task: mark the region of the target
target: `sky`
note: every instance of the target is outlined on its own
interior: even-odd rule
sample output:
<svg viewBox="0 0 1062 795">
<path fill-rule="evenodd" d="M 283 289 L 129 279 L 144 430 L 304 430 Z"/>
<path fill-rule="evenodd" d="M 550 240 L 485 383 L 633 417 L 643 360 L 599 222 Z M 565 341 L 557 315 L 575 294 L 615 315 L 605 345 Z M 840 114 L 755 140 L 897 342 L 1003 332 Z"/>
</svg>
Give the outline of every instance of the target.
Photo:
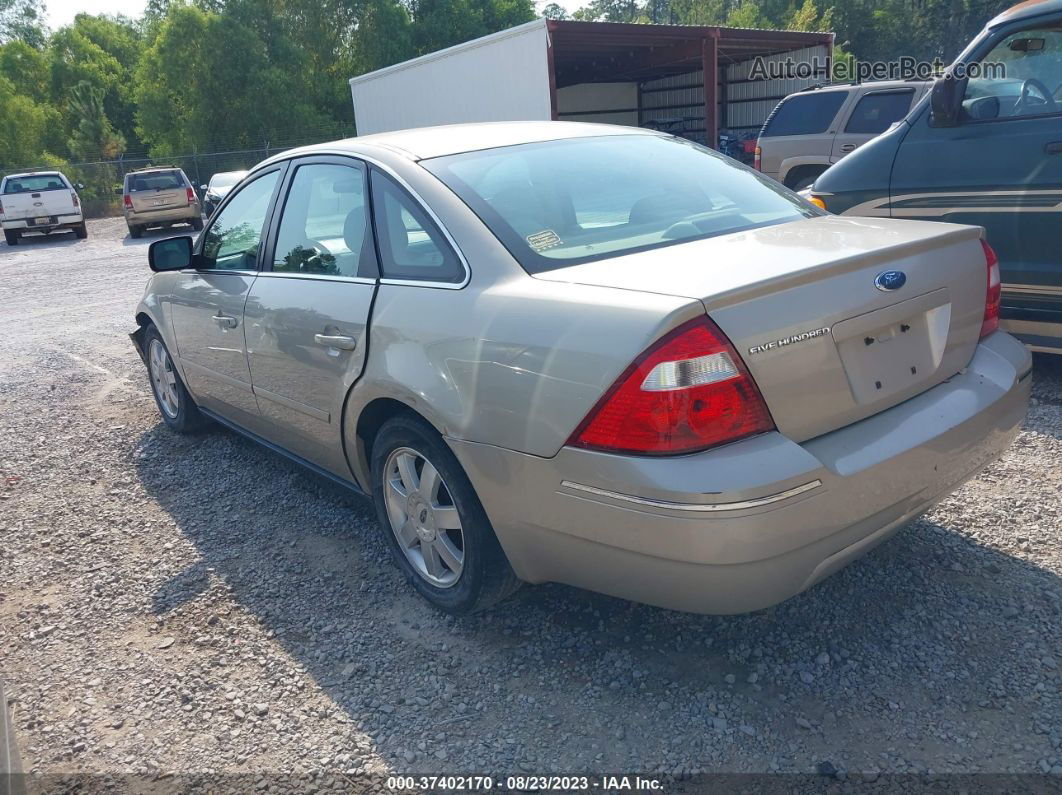
<svg viewBox="0 0 1062 795">
<path fill-rule="evenodd" d="M 146 5 L 146 0 L 94 0 L 94 2 L 85 2 L 85 0 L 45 0 L 47 21 L 49 26 L 53 30 L 73 22 L 75 15 L 79 13 L 104 14 L 122 14 L 132 17 L 140 16 L 143 12 Z"/>
<path fill-rule="evenodd" d="M 73 22 L 75 15 L 82 12 L 96 14 L 122 14 L 132 17 L 141 16 L 146 5 L 146 0 L 96 0 L 90 3 L 83 0 L 45 0 L 48 24 L 52 31 Z M 570 12 L 586 4 L 580 0 L 556 0 Z M 542 8 L 549 0 L 540 0 L 536 4 L 536 8 Z"/>
</svg>

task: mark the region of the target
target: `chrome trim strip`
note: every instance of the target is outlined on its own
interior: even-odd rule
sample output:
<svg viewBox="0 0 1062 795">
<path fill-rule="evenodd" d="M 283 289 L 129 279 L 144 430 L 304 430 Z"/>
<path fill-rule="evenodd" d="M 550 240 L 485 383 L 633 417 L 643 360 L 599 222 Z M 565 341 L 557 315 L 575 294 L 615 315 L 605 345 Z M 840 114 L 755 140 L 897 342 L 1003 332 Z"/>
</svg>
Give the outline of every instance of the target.
<svg viewBox="0 0 1062 795">
<path fill-rule="evenodd" d="M 262 271 L 258 273 L 258 277 L 297 279 L 319 281 L 328 281 L 363 284 L 374 285 L 378 281 L 374 278 L 353 276 L 338 276 L 334 275 L 291 272 Z"/>
<path fill-rule="evenodd" d="M 710 504 L 686 503 L 648 499 L 610 491 L 565 480 L 561 482 L 562 487 L 603 497 L 632 503 L 643 506 L 670 510 L 694 512 L 717 512 L 743 510 L 769 505 L 810 491 L 821 486 L 821 481 L 817 479 L 801 485 L 778 493 L 755 499 L 734 502 Z"/>
<path fill-rule="evenodd" d="M 1057 295 L 1062 296 L 1062 286 L 1050 285 L 1037 285 L 1017 283 L 1002 283 L 1001 287 L 1005 292 L 1012 293 L 1024 293 L 1038 295 Z"/>
</svg>

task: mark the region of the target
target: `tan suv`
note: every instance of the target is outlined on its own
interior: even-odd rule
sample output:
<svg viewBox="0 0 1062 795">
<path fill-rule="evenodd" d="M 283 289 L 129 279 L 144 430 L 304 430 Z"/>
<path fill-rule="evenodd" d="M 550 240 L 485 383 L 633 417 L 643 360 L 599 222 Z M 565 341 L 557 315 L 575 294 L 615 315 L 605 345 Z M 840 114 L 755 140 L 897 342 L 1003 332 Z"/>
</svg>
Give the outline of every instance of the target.
<svg viewBox="0 0 1062 795">
<path fill-rule="evenodd" d="M 765 122 L 757 143 L 755 168 L 796 191 L 807 188 L 830 166 L 904 117 L 929 88 L 929 82 L 898 80 L 812 87 L 787 96 L 775 108 Z"/>
<path fill-rule="evenodd" d="M 146 169 L 129 173 L 125 176 L 123 189 L 119 190 L 123 196 L 124 213 L 131 238 L 139 238 L 147 227 L 167 227 L 184 223 L 190 224 L 197 231 L 203 228 L 202 209 L 199 199 L 183 170 L 178 167 Z"/>
</svg>

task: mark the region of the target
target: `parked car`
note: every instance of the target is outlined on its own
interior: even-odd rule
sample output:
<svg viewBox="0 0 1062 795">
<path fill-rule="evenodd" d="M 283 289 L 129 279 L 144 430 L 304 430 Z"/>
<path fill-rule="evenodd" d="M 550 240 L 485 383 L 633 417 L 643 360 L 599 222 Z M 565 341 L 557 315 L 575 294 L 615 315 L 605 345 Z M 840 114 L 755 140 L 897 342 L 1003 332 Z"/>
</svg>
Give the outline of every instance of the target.
<svg viewBox="0 0 1062 795">
<path fill-rule="evenodd" d="M 145 229 L 152 227 L 168 227 L 178 224 L 190 224 L 194 230 L 201 230 L 203 226 L 201 203 L 185 173 L 180 168 L 167 167 L 146 169 L 130 172 L 124 177 L 124 187 L 116 192 L 123 195 L 124 214 L 131 238 L 139 238 Z"/>
<path fill-rule="evenodd" d="M 894 533 L 1002 452 L 1018 432 L 1029 397 L 1031 358 L 1024 346 L 996 328 L 995 259 L 976 226 L 831 217 L 755 171 L 691 142 L 660 133 L 608 125 L 518 122 L 417 129 L 294 149 L 255 166 L 199 235 L 154 242 L 148 254 L 154 274 L 138 307 L 132 339 L 145 362 L 163 422 L 182 433 L 214 419 L 372 499 L 398 565 L 425 599 L 457 614 L 491 605 L 523 582 L 557 581 L 659 606 L 723 614 L 764 608 L 809 587 Z"/>
<path fill-rule="evenodd" d="M 811 192 L 814 200 L 832 212 L 848 215 L 948 221 L 983 226 L 999 256 L 1002 280 L 1002 325 L 1037 351 L 1062 353 L 1062 250 L 1057 243 L 1062 204 L 1062 0 L 1047 0 L 1021 4 L 993 19 L 934 85 L 932 91 L 901 124 L 865 146 L 817 179 Z M 1005 74 L 985 70 L 973 77 L 958 74 L 977 64 L 1004 64 Z"/>
<path fill-rule="evenodd" d="M 866 83 L 813 86 L 788 96 L 777 105 L 765 122 L 758 139 L 755 166 L 764 173 L 797 191 L 807 188 L 829 167 L 903 118 L 928 90 L 928 81 L 880 81 Z"/>
<path fill-rule="evenodd" d="M 5 176 L 0 183 L 0 225 L 3 229 L 6 242 L 10 246 L 17 245 L 21 236 L 28 232 L 48 233 L 70 229 L 80 239 L 87 239 L 87 230 L 79 197 L 72 183 L 60 171 L 39 171 Z"/>
<path fill-rule="evenodd" d="M 201 185 L 203 209 L 206 216 L 210 216 L 228 193 L 248 172 L 244 171 L 220 172 L 214 174 L 206 185 Z"/>
</svg>

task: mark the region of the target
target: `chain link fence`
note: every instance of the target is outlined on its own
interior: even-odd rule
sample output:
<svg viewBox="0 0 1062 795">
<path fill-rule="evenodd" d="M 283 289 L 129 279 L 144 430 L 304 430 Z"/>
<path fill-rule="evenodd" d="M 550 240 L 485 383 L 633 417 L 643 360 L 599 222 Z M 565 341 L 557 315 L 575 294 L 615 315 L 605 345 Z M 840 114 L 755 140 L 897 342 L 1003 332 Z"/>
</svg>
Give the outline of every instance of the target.
<svg viewBox="0 0 1062 795">
<path fill-rule="evenodd" d="M 37 170 L 60 170 L 77 186 L 84 213 L 88 219 L 122 214 L 122 202 L 121 191 L 126 173 L 150 167 L 177 167 L 182 169 L 198 192 L 202 193 L 199 187 L 206 184 L 215 173 L 249 169 L 266 158 L 297 146 L 350 137 L 354 135 L 353 125 L 342 124 L 331 127 L 304 131 L 284 138 L 277 142 L 265 141 L 257 148 L 234 148 L 206 153 L 194 152 L 175 156 L 153 157 L 146 153 L 124 154 L 115 159 L 76 163 L 56 162 L 15 169 L 7 169 L 5 174 Z"/>
</svg>

